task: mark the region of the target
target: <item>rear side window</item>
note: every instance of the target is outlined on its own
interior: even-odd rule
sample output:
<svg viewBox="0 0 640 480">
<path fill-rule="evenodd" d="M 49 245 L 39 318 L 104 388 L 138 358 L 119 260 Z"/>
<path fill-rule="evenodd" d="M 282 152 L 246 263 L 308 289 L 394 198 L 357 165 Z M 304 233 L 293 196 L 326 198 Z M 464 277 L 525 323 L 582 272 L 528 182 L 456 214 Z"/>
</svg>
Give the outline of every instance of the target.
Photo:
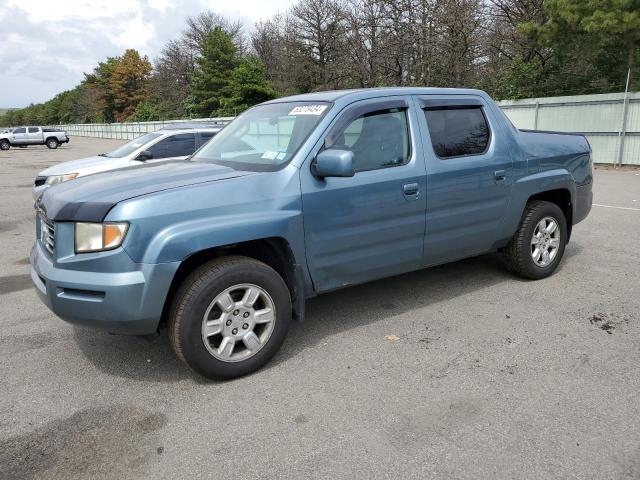
<svg viewBox="0 0 640 480">
<path fill-rule="evenodd" d="M 485 152 L 489 144 L 490 132 L 488 124 L 481 108 L 456 108 L 454 109 L 426 109 L 425 113 L 431 140 L 435 153 L 442 159 L 481 154 Z"/>
<path fill-rule="evenodd" d="M 191 133 L 187 134 L 180 134 L 168 137 L 160 141 L 148 149 L 152 154 L 154 159 L 160 159 L 174 157 L 187 156 L 193 154 L 195 150 L 196 144 L 195 134 Z"/>
<path fill-rule="evenodd" d="M 347 125 L 328 148 L 333 149 L 352 151 L 355 171 L 364 171 L 402 165 L 408 162 L 410 153 L 408 127 L 406 113 L 406 109 L 387 109 L 368 113 L 357 118 Z"/>
<path fill-rule="evenodd" d="M 28 129 L 28 133 L 38 133 L 39 131 L 40 130 L 36 127 L 29 127 Z"/>
<path fill-rule="evenodd" d="M 200 139 L 201 145 L 206 143 L 218 132 L 200 132 Z"/>
</svg>

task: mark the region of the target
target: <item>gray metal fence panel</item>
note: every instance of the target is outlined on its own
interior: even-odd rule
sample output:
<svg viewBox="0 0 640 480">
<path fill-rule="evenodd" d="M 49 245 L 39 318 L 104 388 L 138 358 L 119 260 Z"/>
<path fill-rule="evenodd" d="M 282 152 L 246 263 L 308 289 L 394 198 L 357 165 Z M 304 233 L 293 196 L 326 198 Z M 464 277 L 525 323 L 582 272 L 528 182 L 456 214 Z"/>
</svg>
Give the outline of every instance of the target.
<svg viewBox="0 0 640 480">
<path fill-rule="evenodd" d="M 624 110 L 625 93 L 538 98 L 510 101 L 497 102 L 517 128 L 575 132 L 584 134 L 592 145 L 594 162 L 599 163 L 616 164 L 620 158 L 620 164 L 640 165 L 640 93 L 628 93 L 628 109 Z M 626 114 L 626 126 L 624 134 L 624 142 L 621 141 L 625 112 Z"/>
<path fill-rule="evenodd" d="M 219 117 L 215 118 L 210 118 L 167 121 L 137 122 L 114 123 L 110 124 L 103 123 L 89 124 L 68 124 L 58 126 L 63 129 L 71 136 L 82 136 L 103 138 L 122 139 L 126 140 L 135 138 L 147 133 L 155 131 L 169 124 L 175 124 L 191 122 L 208 122 L 227 123 L 233 119 L 233 117 Z"/>
</svg>

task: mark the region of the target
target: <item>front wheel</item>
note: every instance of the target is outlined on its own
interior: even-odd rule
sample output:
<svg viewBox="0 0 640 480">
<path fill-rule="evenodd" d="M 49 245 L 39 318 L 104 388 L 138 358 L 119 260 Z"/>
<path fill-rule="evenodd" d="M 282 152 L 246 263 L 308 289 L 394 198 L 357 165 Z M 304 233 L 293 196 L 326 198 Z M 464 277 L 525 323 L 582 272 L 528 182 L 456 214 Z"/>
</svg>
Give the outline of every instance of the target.
<svg viewBox="0 0 640 480">
<path fill-rule="evenodd" d="M 59 144 L 58 140 L 54 138 L 51 138 L 47 140 L 46 144 L 49 149 L 57 149 L 59 145 Z"/>
<path fill-rule="evenodd" d="M 531 201 L 526 206 L 519 228 L 503 252 L 503 257 L 507 268 L 511 271 L 522 277 L 530 279 L 540 279 L 550 276 L 556 269 L 563 255 L 568 236 L 566 220 L 563 212 L 556 204 L 545 201 Z"/>
<path fill-rule="evenodd" d="M 4 150 L 2 151 L 9 150 L 11 147 L 10 142 L 7 140 L 3 140 L 1 141 L 0 142 L 0 150 Z"/>
<path fill-rule="evenodd" d="M 194 370 L 206 377 L 214 379 L 228 379 L 248 374 L 260 368 L 274 356 L 283 342 L 290 324 L 292 312 L 290 293 L 284 280 L 268 265 L 247 257 L 234 256 L 221 258 L 207 263 L 194 271 L 186 278 L 176 294 L 168 317 L 168 327 L 171 344 L 177 356 Z"/>
</svg>

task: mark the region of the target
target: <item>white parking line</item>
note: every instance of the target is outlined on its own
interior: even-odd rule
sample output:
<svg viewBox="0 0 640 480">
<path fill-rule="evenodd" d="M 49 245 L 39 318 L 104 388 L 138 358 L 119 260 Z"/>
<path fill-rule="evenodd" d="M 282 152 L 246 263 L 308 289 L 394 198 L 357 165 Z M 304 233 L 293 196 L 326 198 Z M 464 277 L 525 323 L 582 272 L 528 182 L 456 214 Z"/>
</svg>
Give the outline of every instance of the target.
<svg viewBox="0 0 640 480">
<path fill-rule="evenodd" d="M 636 208 L 626 207 L 617 206 L 598 204 L 593 204 L 593 206 L 608 208 L 620 209 L 625 210 L 640 211 L 640 208 Z"/>
</svg>

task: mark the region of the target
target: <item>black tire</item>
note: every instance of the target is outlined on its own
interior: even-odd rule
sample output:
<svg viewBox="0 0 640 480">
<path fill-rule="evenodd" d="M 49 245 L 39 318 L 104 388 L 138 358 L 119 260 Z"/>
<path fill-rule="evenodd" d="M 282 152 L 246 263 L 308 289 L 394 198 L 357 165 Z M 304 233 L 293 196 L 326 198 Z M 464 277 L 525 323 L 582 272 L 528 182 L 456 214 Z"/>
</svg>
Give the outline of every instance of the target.
<svg viewBox="0 0 640 480">
<path fill-rule="evenodd" d="M 548 277 L 555 271 L 563 256 L 568 236 L 566 220 L 564 213 L 556 204 L 545 201 L 536 200 L 527 203 L 518 229 L 503 252 L 504 263 L 508 270 L 524 278 L 537 280 Z M 536 264 L 533 259 L 531 243 L 537 224 L 546 217 L 550 217 L 556 220 L 560 230 L 560 239 L 558 248 L 554 258 L 549 265 L 543 267 Z"/>
<path fill-rule="evenodd" d="M 53 138 L 49 138 L 48 140 L 47 138 L 46 144 L 47 148 L 52 149 L 57 149 L 59 145 L 59 143 L 57 139 Z"/>
<path fill-rule="evenodd" d="M 281 276 L 269 266 L 252 258 L 236 256 L 228 256 L 211 261 L 194 270 L 182 283 L 175 295 L 168 315 L 168 327 L 170 342 L 177 356 L 196 372 L 211 379 L 229 379 L 248 374 L 262 367 L 276 354 L 283 342 L 291 322 L 292 310 L 290 292 Z M 227 362 L 214 357 L 205 346 L 201 331 L 204 315 L 209 305 L 216 297 L 227 289 L 240 284 L 253 284 L 265 290 L 272 299 L 275 310 L 275 320 L 270 336 L 258 351 L 247 359 L 235 362 Z"/>
<path fill-rule="evenodd" d="M 4 140 L 0 141 L 0 150 L 1 150 L 5 151 L 10 149 L 11 147 L 11 145 L 9 141 L 7 140 Z"/>
</svg>

